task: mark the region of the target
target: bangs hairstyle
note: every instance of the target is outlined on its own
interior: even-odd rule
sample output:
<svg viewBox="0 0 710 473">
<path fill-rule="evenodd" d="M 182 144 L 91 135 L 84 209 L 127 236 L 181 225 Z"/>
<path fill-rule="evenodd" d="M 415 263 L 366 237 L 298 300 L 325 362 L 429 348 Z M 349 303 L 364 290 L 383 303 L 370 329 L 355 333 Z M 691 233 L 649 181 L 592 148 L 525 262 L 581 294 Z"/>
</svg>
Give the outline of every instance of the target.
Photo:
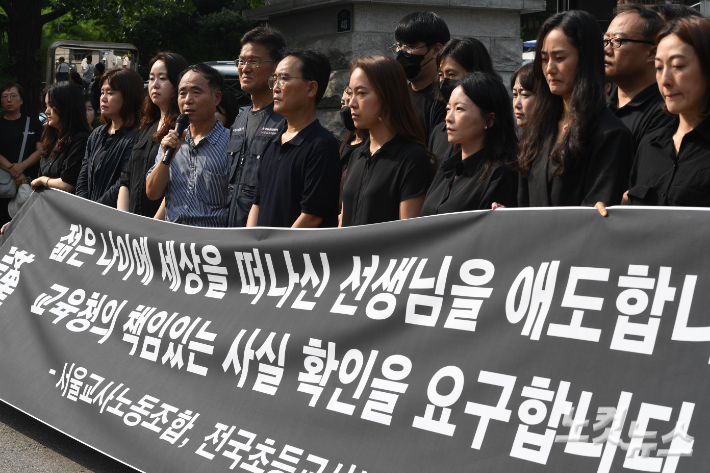
<svg viewBox="0 0 710 473">
<path fill-rule="evenodd" d="M 513 73 L 510 78 L 510 89 L 512 90 L 515 86 L 516 81 L 519 80 L 522 88 L 527 91 L 534 94 L 534 89 L 536 81 L 533 71 L 533 63 L 527 63 L 522 66 Z"/>
<path fill-rule="evenodd" d="M 697 55 L 706 89 L 704 100 L 701 110 L 701 117 L 704 118 L 710 115 L 710 79 L 710 20 L 703 17 L 686 17 L 675 21 L 666 26 L 664 30 L 656 37 L 656 46 L 667 36 L 674 35 L 694 49 Z M 663 106 L 664 111 L 668 112 L 665 102 Z"/>
<path fill-rule="evenodd" d="M 491 57 L 487 49 L 483 43 L 477 39 L 472 37 L 453 39 L 447 42 L 437 56 L 437 67 L 440 67 L 444 57 L 448 56 L 454 60 L 459 64 L 468 72 L 481 71 L 496 76 L 500 77 L 494 69 Z"/>
<path fill-rule="evenodd" d="M 637 4 L 620 4 L 616 11 L 616 16 L 628 13 L 635 13 L 645 22 L 641 33 L 645 41 L 653 41 L 655 38 L 664 27 L 664 21 L 658 13 L 643 5 Z"/>
<path fill-rule="evenodd" d="M 23 88 L 17 83 L 12 82 L 8 82 L 3 84 L 0 88 L 0 96 L 4 93 L 14 87 L 17 91 L 20 98 L 23 102 L 23 105 L 20 107 L 21 113 L 24 109 L 25 93 Z"/>
<path fill-rule="evenodd" d="M 139 74 L 132 69 L 120 69 L 116 68 L 108 71 L 101 77 L 100 84 L 100 89 L 107 85 L 112 89 L 120 92 L 123 100 L 123 103 L 119 114 L 122 120 L 122 127 L 130 129 L 135 127 L 139 124 L 140 118 L 141 103 L 144 95 L 144 89 L 143 82 Z M 111 123 L 102 113 L 101 120 L 102 123 Z"/>
<path fill-rule="evenodd" d="M 169 130 L 174 128 L 177 118 L 180 113 L 177 100 L 178 83 L 178 78 L 183 70 L 187 69 L 188 63 L 186 59 L 179 54 L 168 52 L 159 52 L 149 63 L 149 72 L 157 61 L 163 61 L 167 70 L 168 79 L 174 89 L 174 95 L 170 101 L 162 127 L 155 132 L 151 138 L 152 142 L 158 142 L 167 134 Z M 159 107 L 153 103 L 149 95 L 147 93 L 143 100 L 142 117 L 138 130 L 141 130 L 161 118 L 161 111 Z"/>
<path fill-rule="evenodd" d="M 325 93 L 329 81 L 331 70 L 331 66 L 327 56 L 316 50 L 295 50 L 287 53 L 286 56 L 293 56 L 299 60 L 299 71 L 303 77 L 308 80 L 317 82 L 317 89 L 315 99 L 315 104 L 318 105 Z"/>
<path fill-rule="evenodd" d="M 417 117 L 411 97 L 406 77 L 403 68 L 394 58 L 382 56 L 371 56 L 355 59 L 351 66 L 350 75 L 357 68 L 361 69 L 367 77 L 382 105 L 381 118 L 391 131 L 402 136 L 409 141 L 419 144 L 426 149 L 426 141 L 424 131 Z"/>
<path fill-rule="evenodd" d="M 91 133 L 86 114 L 86 102 L 92 100 L 88 97 L 84 97 L 80 88 L 67 81 L 60 81 L 49 86 L 44 92 L 46 106 L 57 110 L 59 117 L 59 129 L 47 125 L 43 132 L 40 146 L 41 150 L 41 156 L 50 159 L 54 158 L 70 146 L 73 137 L 80 132 Z"/>
<path fill-rule="evenodd" d="M 486 129 L 484 150 L 485 160 L 485 171 L 479 180 L 483 178 L 494 165 L 507 165 L 515 160 L 518 141 L 508 92 L 499 76 L 484 72 L 476 71 L 468 74 L 461 80 L 460 85 L 467 96 L 481 111 L 484 120 L 494 113 L 494 124 Z"/>
<path fill-rule="evenodd" d="M 286 43 L 282 34 L 278 29 L 263 25 L 255 28 L 244 34 L 239 42 L 242 47 L 248 44 L 257 44 L 266 48 L 271 60 L 281 61 L 284 57 L 286 48 Z"/>
<path fill-rule="evenodd" d="M 599 116 L 605 107 L 605 85 L 603 37 L 600 27 L 594 16 L 587 12 L 578 10 L 573 10 L 556 14 L 545 21 L 538 34 L 533 65 L 533 73 L 536 81 L 534 91 L 536 98 L 530 119 L 530 126 L 525 129 L 521 143 L 518 165 L 518 169 L 525 177 L 532 165 L 543 153 L 549 139 L 557 134 L 558 124 L 564 113 L 563 97 L 551 93 L 542 66 L 542 50 L 545 38 L 553 29 L 560 29 L 578 52 L 578 62 L 569 105 L 569 126 L 562 139 L 555 141 L 548 160 L 557 170 L 552 177 L 558 177 L 588 159 L 591 147 L 590 138 L 596 128 Z"/>
<path fill-rule="evenodd" d="M 408 44 L 415 44 L 419 42 L 424 42 L 429 47 L 439 43 L 443 45 L 450 40 L 450 33 L 448 27 L 442 18 L 433 12 L 428 12 L 420 11 L 418 12 L 410 13 L 400 20 L 395 29 L 395 37 L 396 41 Z"/>
</svg>

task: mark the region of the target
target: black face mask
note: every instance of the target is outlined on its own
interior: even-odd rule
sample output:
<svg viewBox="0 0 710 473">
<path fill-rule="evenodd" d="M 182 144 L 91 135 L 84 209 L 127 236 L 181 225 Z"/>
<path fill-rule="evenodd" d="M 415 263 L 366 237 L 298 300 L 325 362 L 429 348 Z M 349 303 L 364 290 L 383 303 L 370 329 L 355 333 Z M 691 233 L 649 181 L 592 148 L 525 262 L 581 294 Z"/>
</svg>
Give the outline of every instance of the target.
<svg viewBox="0 0 710 473">
<path fill-rule="evenodd" d="M 404 69 L 406 78 L 411 81 L 421 72 L 422 67 L 430 62 L 433 58 L 423 64 L 420 64 L 424 56 L 421 55 L 408 54 L 401 50 L 396 56 L 396 60 L 401 64 Z"/>
<path fill-rule="evenodd" d="M 439 86 L 440 92 L 443 97 L 447 103 L 449 102 L 451 95 L 453 91 L 460 83 L 459 81 L 448 78 L 443 78 L 440 82 Z"/>
<path fill-rule="evenodd" d="M 351 131 L 355 131 L 356 127 L 352 117 L 350 108 L 348 106 L 344 106 L 340 111 L 340 115 L 341 121 L 343 125 L 347 130 Z"/>
</svg>

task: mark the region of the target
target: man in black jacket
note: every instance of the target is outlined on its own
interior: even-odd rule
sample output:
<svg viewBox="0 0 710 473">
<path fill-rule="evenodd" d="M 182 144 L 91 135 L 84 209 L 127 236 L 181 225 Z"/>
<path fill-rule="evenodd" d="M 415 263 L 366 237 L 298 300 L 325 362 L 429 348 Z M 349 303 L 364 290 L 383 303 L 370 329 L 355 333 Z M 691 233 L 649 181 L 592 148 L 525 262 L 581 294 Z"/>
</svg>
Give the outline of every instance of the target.
<svg viewBox="0 0 710 473">
<path fill-rule="evenodd" d="M 252 106 L 240 113 L 231 128 L 231 138 L 227 149 L 231 159 L 229 182 L 230 206 L 228 220 L 228 227 L 245 227 L 253 201 L 260 163 L 266 149 L 275 137 L 279 136 L 285 125 L 285 118 L 273 111 L 273 94 L 268 84 L 268 78 L 273 74 L 279 61 L 283 58 L 285 49 L 285 40 L 279 31 L 271 27 L 261 26 L 246 33 L 241 40 L 242 49 L 236 63 L 238 68 L 241 88 L 251 96 Z"/>
</svg>

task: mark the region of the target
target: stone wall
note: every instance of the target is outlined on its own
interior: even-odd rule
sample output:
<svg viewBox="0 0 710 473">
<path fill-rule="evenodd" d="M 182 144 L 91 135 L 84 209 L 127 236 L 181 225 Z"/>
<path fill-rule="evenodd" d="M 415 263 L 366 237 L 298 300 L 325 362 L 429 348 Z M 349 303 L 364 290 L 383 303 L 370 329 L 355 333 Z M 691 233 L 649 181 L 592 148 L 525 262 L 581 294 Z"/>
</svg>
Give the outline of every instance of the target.
<svg viewBox="0 0 710 473">
<path fill-rule="evenodd" d="M 330 60 L 333 70 L 327 90 L 318 111 L 320 121 L 340 139 L 345 135 L 339 121 L 338 111 L 343 90 L 349 80 L 349 66 L 352 59 L 363 56 L 380 54 L 392 55 L 388 47 L 394 43 L 394 29 L 402 17 L 416 10 L 434 11 L 445 20 L 453 37 L 473 36 L 483 42 L 491 54 L 494 65 L 505 81 L 521 65 L 522 43 L 520 36 L 520 11 L 545 10 L 545 0 L 389 0 L 385 3 L 370 2 L 354 3 L 323 3 L 319 0 L 267 0 L 266 6 L 244 12 L 249 19 L 268 19 L 268 23 L 282 31 L 290 48 L 313 48 L 324 52 Z M 345 7 L 352 12 L 352 32 L 337 33 L 337 13 Z"/>
</svg>

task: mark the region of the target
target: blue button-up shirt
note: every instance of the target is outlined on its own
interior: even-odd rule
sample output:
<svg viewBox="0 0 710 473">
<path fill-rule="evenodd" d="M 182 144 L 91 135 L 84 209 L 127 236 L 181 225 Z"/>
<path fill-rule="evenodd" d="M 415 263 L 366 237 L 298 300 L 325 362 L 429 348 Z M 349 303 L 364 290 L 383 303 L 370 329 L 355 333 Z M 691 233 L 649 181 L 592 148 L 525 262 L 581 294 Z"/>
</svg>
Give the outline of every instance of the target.
<svg viewBox="0 0 710 473">
<path fill-rule="evenodd" d="M 210 227 L 226 227 L 229 208 L 229 198 L 228 183 L 230 160 L 226 150 L 230 139 L 230 132 L 218 119 L 213 129 L 196 145 L 192 139 L 189 127 L 184 141 L 171 162 L 169 180 L 165 194 L 165 217 L 167 221 L 193 226 Z M 148 173 L 147 177 L 157 165 L 161 165 L 162 149 L 156 157 L 155 163 Z"/>
</svg>

